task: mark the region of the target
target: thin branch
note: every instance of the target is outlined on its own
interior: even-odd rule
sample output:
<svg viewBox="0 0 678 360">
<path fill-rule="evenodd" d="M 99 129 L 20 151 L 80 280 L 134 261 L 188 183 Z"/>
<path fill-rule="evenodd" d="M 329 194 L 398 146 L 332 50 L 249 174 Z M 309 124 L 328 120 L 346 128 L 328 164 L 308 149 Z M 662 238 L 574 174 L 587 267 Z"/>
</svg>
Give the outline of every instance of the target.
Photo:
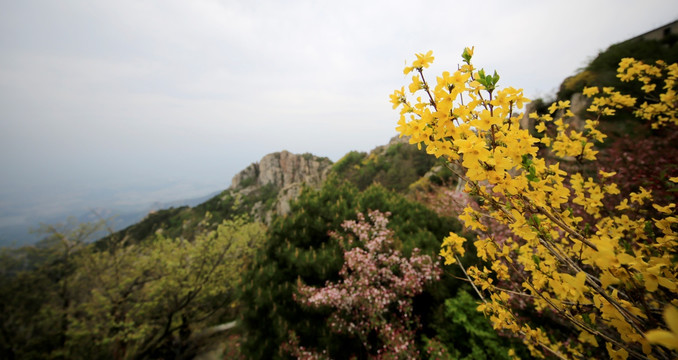
<svg viewBox="0 0 678 360">
<path fill-rule="evenodd" d="M 556 217 L 543 207 L 535 204 L 534 206 L 538 211 L 540 213 L 544 215 L 559 226 L 568 233 L 573 236 L 579 240 L 583 243 L 595 250 L 598 251 L 598 247 L 589 241 L 582 235 L 572 229 L 567 225 Z"/>
<path fill-rule="evenodd" d="M 470 278 L 462 264 L 461 261 L 457 255 L 455 255 L 455 258 L 461 269 L 464 274 L 476 292 L 483 302 L 487 303 L 487 301 L 471 279 Z"/>
</svg>

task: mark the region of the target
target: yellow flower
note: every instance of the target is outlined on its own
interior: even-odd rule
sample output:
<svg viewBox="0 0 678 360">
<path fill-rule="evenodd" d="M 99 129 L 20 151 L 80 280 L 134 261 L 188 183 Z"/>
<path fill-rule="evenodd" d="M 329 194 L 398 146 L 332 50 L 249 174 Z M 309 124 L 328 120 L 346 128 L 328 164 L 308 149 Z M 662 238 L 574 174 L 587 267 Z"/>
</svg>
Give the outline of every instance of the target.
<svg viewBox="0 0 678 360">
<path fill-rule="evenodd" d="M 474 242 L 474 246 L 475 246 L 477 251 L 477 255 L 484 260 L 488 261 L 487 257 L 489 256 L 494 261 L 496 254 L 496 248 L 494 243 L 488 238 L 484 238 L 486 239 L 481 239 Z"/>
<path fill-rule="evenodd" d="M 465 250 L 463 246 L 466 240 L 466 239 L 451 231 L 450 233 L 443 241 L 442 247 L 449 247 L 453 249 L 455 253 L 461 256 L 465 255 Z"/>
<path fill-rule="evenodd" d="M 620 204 L 614 208 L 620 211 L 628 209 L 630 209 L 630 207 L 628 205 L 628 199 L 624 199 Z"/>
<path fill-rule="evenodd" d="M 486 227 L 477 221 L 477 215 L 473 209 L 467 206 L 464 210 L 464 213 L 457 218 L 463 222 L 464 222 L 465 226 L 474 230 L 479 229 L 482 231 L 486 231 Z"/>
<path fill-rule="evenodd" d="M 670 210 L 676 206 L 674 203 L 672 203 L 666 206 L 660 206 L 656 204 L 653 204 L 653 207 L 661 213 L 670 214 L 672 213 L 672 210 Z"/>
<path fill-rule="evenodd" d="M 628 353 L 625 349 L 621 348 L 618 350 L 614 350 L 614 349 L 610 343 L 608 343 L 610 342 L 606 343 L 606 347 L 610 356 L 610 359 L 615 360 L 626 360 L 628 357 Z"/>
<path fill-rule="evenodd" d="M 634 62 L 636 62 L 637 61 L 633 58 L 623 58 L 620 62 L 618 68 L 618 72 L 623 72 L 631 66 L 632 66 Z"/>
<path fill-rule="evenodd" d="M 489 131 L 492 125 L 499 125 L 502 120 L 492 116 L 490 111 L 484 109 L 479 115 L 478 119 L 472 123 L 477 129 L 484 131 Z"/>
<path fill-rule="evenodd" d="M 548 109 L 548 110 L 550 114 L 554 114 L 558 108 L 558 107 L 557 103 L 554 102 Z"/>
<path fill-rule="evenodd" d="M 589 97 L 590 97 L 599 93 L 599 91 L 597 87 L 585 87 L 582 92 L 584 96 Z"/>
<path fill-rule="evenodd" d="M 603 288 L 607 288 L 610 285 L 614 285 L 619 283 L 620 281 L 617 277 L 613 276 L 610 272 L 606 271 L 604 271 L 601 276 L 600 278 Z"/>
<path fill-rule="evenodd" d="M 535 126 L 535 129 L 540 133 L 546 130 L 546 127 L 544 123 L 542 122 L 541 122 Z"/>
<path fill-rule="evenodd" d="M 393 105 L 393 109 L 396 109 L 401 103 L 405 103 L 404 87 L 401 87 L 401 90 L 395 90 L 393 94 L 390 95 L 390 101 Z"/>
<path fill-rule="evenodd" d="M 651 202 L 652 198 L 651 191 L 646 190 L 642 187 L 640 187 L 640 193 L 630 193 L 630 197 L 632 202 L 635 202 L 639 204 L 639 205 L 643 205 L 645 200 L 650 200 Z"/>
<path fill-rule="evenodd" d="M 678 309 L 668 304 L 664 311 L 664 319 L 670 331 L 658 329 L 648 331 L 645 335 L 649 342 L 659 344 L 670 349 L 678 350 Z"/>
<path fill-rule="evenodd" d="M 655 90 L 656 84 L 646 84 L 640 89 L 647 93 L 649 93 Z"/>
<path fill-rule="evenodd" d="M 440 253 L 439 253 L 445 260 L 444 264 L 446 265 L 450 265 L 455 263 L 456 261 L 454 252 L 448 247 L 441 247 Z"/>
<path fill-rule="evenodd" d="M 477 166 L 477 161 L 484 159 L 489 158 L 491 152 L 486 148 L 486 144 L 476 138 L 469 138 L 456 141 L 453 143 L 459 147 L 459 153 L 464 154 L 464 166 L 472 167 Z"/>
<path fill-rule="evenodd" d="M 431 63 L 433 62 L 434 58 L 433 53 L 432 51 L 428 51 L 425 55 L 421 53 L 415 54 L 417 58 L 418 59 L 413 62 L 413 67 L 419 69 L 424 68 L 428 68 Z"/>
<path fill-rule="evenodd" d="M 581 331 L 580 336 L 579 334 L 578 340 L 581 342 L 585 342 L 593 345 L 597 347 L 599 346 L 599 345 L 596 339 L 595 335 L 592 334 L 586 331 Z"/>
<path fill-rule="evenodd" d="M 611 116 L 615 115 L 616 111 L 615 109 L 608 108 L 604 108 L 602 112 L 603 115 L 607 116 Z"/>
<path fill-rule="evenodd" d="M 588 302 L 583 297 L 586 290 L 586 280 L 587 276 L 585 272 L 581 271 L 574 277 L 568 274 L 561 274 L 562 280 L 571 286 L 570 293 L 569 295 L 572 295 L 573 299 L 579 301 L 580 298 L 583 298 L 582 303 Z"/>
<path fill-rule="evenodd" d="M 607 172 L 600 170 L 599 169 L 599 174 L 604 177 L 606 178 L 614 176 L 617 173 L 615 172 Z"/>
<path fill-rule="evenodd" d="M 474 46 L 470 48 L 466 47 L 465 47 L 464 51 L 471 57 L 473 56 L 474 50 Z"/>
<path fill-rule="evenodd" d="M 663 264 L 659 264 L 646 269 L 648 270 L 643 273 L 645 280 L 645 286 L 648 291 L 653 292 L 657 290 L 659 285 L 667 288 L 671 290 L 676 290 L 676 284 L 668 278 L 664 277 L 661 271 L 661 267 L 666 266 Z"/>
<path fill-rule="evenodd" d="M 419 76 L 416 75 L 412 77 L 412 82 L 409 86 L 408 88 L 410 92 L 410 93 L 414 93 L 419 90 L 422 89 L 423 85 L 424 84 L 420 81 Z"/>
</svg>

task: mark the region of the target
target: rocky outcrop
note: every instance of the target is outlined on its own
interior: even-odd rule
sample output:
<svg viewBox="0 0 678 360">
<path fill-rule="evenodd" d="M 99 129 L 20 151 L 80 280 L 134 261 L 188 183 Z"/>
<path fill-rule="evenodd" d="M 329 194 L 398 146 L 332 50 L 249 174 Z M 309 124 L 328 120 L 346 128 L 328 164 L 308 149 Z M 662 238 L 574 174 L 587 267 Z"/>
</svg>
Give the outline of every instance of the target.
<svg viewBox="0 0 678 360">
<path fill-rule="evenodd" d="M 272 202 L 268 199 L 255 203 L 252 209 L 252 215 L 268 223 L 274 213 L 285 215 L 290 211 L 290 202 L 299 195 L 304 184 L 313 187 L 319 187 L 326 178 L 333 163 L 329 159 L 308 154 L 299 155 L 284 151 L 265 155 L 258 163 L 252 164 L 233 177 L 230 190 L 235 193 L 244 196 L 255 193 L 266 187 L 274 187 L 277 191 L 276 198 Z"/>
<path fill-rule="evenodd" d="M 332 164 L 329 159 L 319 157 L 309 154 L 296 155 L 286 151 L 265 155 L 259 163 L 252 164 L 232 178 L 231 188 L 235 189 L 253 186 L 261 186 L 272 184 L 277 187 L 282 188 L 295 183 L 305 183 L 312 186 L 320 184 L 325 178 Z"/>
</svg>

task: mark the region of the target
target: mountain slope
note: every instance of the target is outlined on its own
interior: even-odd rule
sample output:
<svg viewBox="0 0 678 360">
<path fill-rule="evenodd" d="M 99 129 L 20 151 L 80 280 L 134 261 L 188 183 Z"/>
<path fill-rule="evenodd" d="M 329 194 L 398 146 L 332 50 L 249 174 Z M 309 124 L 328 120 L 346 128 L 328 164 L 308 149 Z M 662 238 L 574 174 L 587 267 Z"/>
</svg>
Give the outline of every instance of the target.
<svg viewBox="0 0 678 360">
<path fill-rule="evenodd" d="M 248 215 L 259 221 L 268 222 L 274 214 L 283 214 L 289 211 L 289 201 L 297 195 L 304 184 L 315 187 L 319 186 L 326 177 L 332 164 L 329 159 L 308 154 L 296 155 L 285 151 L 265 155 L 259 162 L 252 164 L 233 177 L 231 186 L 204 202 L 195 206 L 172 207 L 151 212 L 142 220 L 100 241 L 102 247 L 113 239 L 137 242 L 154 236 L 161 232 L 165 237 L 191 239 L 202 230 L 211 230 L 224 221 L 239 215 Z"/>
<path fill-rule="evenodd" d="M 324 157 L 319 157 L 308 153 L 299 155 L 284 151 L 266 155 L 258 162 L 253 163 L 234 176 L 230 187 L 206 201 L 193 207 L 188 206 L 174 207 L 151 212 L 142 220 L 101 241 L 105 244 L 112 239 L 125 239 L 132 242 L 137 242 L 161 233 L 165 236 L 191 239 L 199 230 L 212 229 L 223 221 L 238 215 L 247 215 L 256 220 L 269 224 L 275 215 L 286 215 L 290 210 L 290 202 L 300 194 L 304 186 L 319 188 L 329 175 L 352 183 L 362 190 L 374 183 L 380 184 L 386 188 L 398 192 L 407 192 L 408 188 L 428 173 L 438 163 L 436 159 L 408 143 L 407 139 L 393 138 L 388 144 L 376 147 L 370 153 L 351 151 L 336 163 Z"/>
</svg>

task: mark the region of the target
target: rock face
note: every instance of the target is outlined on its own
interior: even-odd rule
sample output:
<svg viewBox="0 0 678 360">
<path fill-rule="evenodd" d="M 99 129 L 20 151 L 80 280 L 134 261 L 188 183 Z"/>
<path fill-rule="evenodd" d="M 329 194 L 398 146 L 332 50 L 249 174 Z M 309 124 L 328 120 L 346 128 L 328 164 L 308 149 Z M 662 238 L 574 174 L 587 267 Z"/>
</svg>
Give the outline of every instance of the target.
<svg viewBox="0 0 678 360">
<path fill-rule="evenodd" d="M 285 151 L 265 155 L 259 163 L 254 163 L 236 175 L 232 178 L 231 188 L 235 189 L 252 186 L 261 186 L 272 184 L 280 188 L 296 183 L 305 183 L 312 186 L 320 184 L 325 178 L 332 164 L 329 159 L 317 157 L 310 154 L 298 155 Z"/>
<path fill-rule="evenodd" d="M 290 211 L 290 202 L 299 195 L 304 184 L 313 187 L 319 187 L 329 174 L 332 163 L 329 159 L 315 156 L 310 154 L 293 154 L 287 151 L 283 151 L 266 155 L 257 163 L 252 164 L 233 177 L 230 190 L 241 195 L 247 195 L 261 189 L 266 186 L 274 186 L 277 191 L 277 196 L 273 205 L 268 209 L 263 202 L 256 203 L 251 211 L 253 216 L 269 223 L 273 213 L 284 215 Z"/>
</svg>

